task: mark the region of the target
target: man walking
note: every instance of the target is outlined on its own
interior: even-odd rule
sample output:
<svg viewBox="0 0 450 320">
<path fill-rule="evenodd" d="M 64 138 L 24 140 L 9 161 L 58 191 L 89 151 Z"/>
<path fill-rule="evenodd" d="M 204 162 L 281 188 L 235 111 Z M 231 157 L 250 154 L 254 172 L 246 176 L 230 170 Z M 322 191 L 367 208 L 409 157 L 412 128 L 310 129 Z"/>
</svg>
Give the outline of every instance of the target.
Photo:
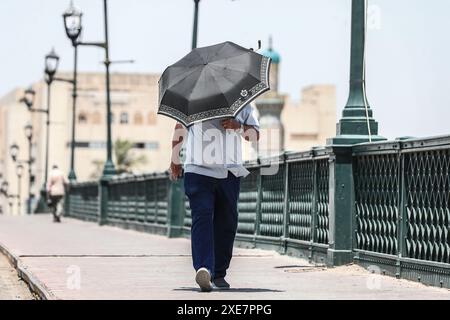
<svg viewBox="0 0 450 320">
<path fill-rule="evenodd" d="M 49 205 L 52 209 L 53 217 L 53 222 L 61 222 L 61 217 L 63 210 L 63 200 L 65 192 L 65 188 L 68 182 L 63 172 L 59 169 L 57 165 L 53 165 L 51 172 L 50 172 L 47 184 L 47 190 Z"/>
<path fill-rule="evenodd" d="M 240 178 L 247 176 L 249 172 L 242 164 L 242 155 L 241 136 L 247 141 L 254 142 L 259 139 L 259 124 L 252 107 L 247 105 L 233 118 L 208 120 L 190 126 L 187 130 L 179 123 L 175 126 L 175 132 L 172 142 L 172 159 L 170 167 L 170 176 L 173 181 L 182 175 L 182 167 L 179 155 L 179 151 L 183 142 L 186 149 L 186 159 L 184 165 L 184 188 L 189 201 L 192 215 L 191 242 L 193 265 L 196 272 L 196 281 L 202 291 L 211 291 L 214 287 L 227 290 L 230 286 L 225 278 L 232 256 L 233 245 L 237 229 L 238 219 L 237 205 L 240 187 Z"/>
</svg>

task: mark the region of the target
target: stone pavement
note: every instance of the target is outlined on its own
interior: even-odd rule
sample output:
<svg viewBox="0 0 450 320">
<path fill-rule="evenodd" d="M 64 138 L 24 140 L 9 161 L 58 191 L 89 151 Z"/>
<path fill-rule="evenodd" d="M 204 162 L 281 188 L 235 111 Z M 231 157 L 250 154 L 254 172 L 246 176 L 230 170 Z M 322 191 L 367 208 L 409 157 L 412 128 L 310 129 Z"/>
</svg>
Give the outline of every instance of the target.
<svg viewBox="0 0 450 320">
<path fill-rule="evenodd" d="M 33 299 L 33 297 L 27 286 L 18 276 L 16 270 L 12 267 L 10 263 L 6 257 L 0 253 L 0 300 L 28 300 Z"/>
<path fill-rule="evenodd" d="M 65 218 L 61 224 L 54 224 L 49 215 L 17 216 L 1 215 L 0 220 L 0 246 L 17 266 L 18 272 L 40 296 L 49 299 L 253 299 L 450 299 L 450 291 L 390 277 L 370 274 L 366 270 L 354 265 L 330 269 L 310 265 L 307 261 L 282 255 L 269 251 L 236 248 L 228 278 L 234 289 L 200 294 L 195 283 L 190 254 L 190 243 L 188 239 L 169 239 L 165 237 L 105 226 L 101 227 L 96 224 Z"/>
</svg>

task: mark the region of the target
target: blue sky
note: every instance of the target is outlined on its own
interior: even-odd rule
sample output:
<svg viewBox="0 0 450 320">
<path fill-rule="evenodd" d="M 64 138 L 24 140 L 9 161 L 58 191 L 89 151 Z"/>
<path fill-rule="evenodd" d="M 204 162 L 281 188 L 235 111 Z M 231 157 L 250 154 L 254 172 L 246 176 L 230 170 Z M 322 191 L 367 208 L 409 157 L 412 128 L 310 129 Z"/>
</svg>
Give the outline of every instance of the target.
<svg viewBox="0 0 450 320">
<path fill-rule="evenodd" d="M 390 138 L 401 136 L 430 136 L 450 133 L 448 121 L 450 117 L 450 20 L 447 15 L 450 10 L 450 0 L 368 0 L 371 8 L 379 11 L 380 15 L 368 32 L 367 47 L 367 89 L 369 100 L 380 128 L 380 134 Z M 298 100 L 301 87 L 317 83 L 336 84 L 338 94 L 337 106 L 339 115 L 346 101 L 348 88 L 351 0 L 200 0 L 199 46 L 230 40 L 245 46 L 255 46 L 259 38 L 266 46 L 268 35 L 273 35 L 275 48 L 282 55 L 280 89 Z M 109 0 L 111 49 L 112 59 L 136 59 L 136 64 L 115 66 L 113 71 L 159 72 L 189 51 L 191 43 L 193 0 Z M 72 66 L 72 49 L 64 33 L 61 15 L 68 5 L 69 0 L 1 0 L 0 5 L 0 33 L 2 44 L 0 52 L 0 96 L 18 86 L 26 86 L 42 77 L 43 58 L 53 45 L 61 57 L 61 70 L 70 70 Z M 74 0 L 84 13 L 84 41 L 103 40 L 102 0 Z M 80 69 L 84 71 L 103 71 L 103 51 L 95 48 L 81 48 L 80 53 Z"/>
</svg>

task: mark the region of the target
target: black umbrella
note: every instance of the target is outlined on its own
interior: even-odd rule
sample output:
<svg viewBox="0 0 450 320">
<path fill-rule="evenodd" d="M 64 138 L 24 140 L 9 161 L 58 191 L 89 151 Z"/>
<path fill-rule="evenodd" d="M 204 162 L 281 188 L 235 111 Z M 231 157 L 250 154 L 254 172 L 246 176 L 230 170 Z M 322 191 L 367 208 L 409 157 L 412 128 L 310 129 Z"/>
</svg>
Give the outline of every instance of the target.
<svg viewBox="0 0 450 320">
<path fill-rule="evenodd" d="M 158 113 L 171 117 L 187 126 L 198 122 L 212 119 L 234 117 L 242 108 L 261 94 L 270 89 L 269 78 L 270 58 L 261 55 L 250 49 L 244 48 L 232 42 L 225 42 L 219 44 L 195 49 L 180 60 L 166 69 L 159 80 L 159 106 Z"/>
</svg>

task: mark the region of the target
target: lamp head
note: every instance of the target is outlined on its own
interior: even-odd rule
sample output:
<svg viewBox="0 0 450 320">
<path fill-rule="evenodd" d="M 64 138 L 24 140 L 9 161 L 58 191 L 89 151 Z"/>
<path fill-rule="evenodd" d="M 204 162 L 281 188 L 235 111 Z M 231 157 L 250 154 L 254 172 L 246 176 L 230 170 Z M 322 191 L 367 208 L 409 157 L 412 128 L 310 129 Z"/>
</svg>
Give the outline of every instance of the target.
<svg viewBox="0 0 450 320">
<path fill-rule="evenodd" d="M 47 83 L 50 83 L 53 79 L 53 77 L 56 73 L 58 68 L 59 62 L 59 56 L 58 56 L 53 48 L 50 53 L 48 53 L 45 57 L 45 73 L 48 77 L 46 79 Z"/>
<path fill-rule="evenodd" d="M 15 143 L 13 143 L 10 147 L 10 153 L 11 157 L 14 162 L 18 159 L 17 158 L 19 151 L 19 146 Z"/>
<path fill-rule="evenodd" d="M 75 6 L 74 5 L 72 0 L 67 10 L 63 14 L 63 18 L 65 30 L 68 37 L 72 41 L 73 45 L 76 45 L 77 41 L 81 34 L 82 30 L 82 11 Z"/>
</svg>

